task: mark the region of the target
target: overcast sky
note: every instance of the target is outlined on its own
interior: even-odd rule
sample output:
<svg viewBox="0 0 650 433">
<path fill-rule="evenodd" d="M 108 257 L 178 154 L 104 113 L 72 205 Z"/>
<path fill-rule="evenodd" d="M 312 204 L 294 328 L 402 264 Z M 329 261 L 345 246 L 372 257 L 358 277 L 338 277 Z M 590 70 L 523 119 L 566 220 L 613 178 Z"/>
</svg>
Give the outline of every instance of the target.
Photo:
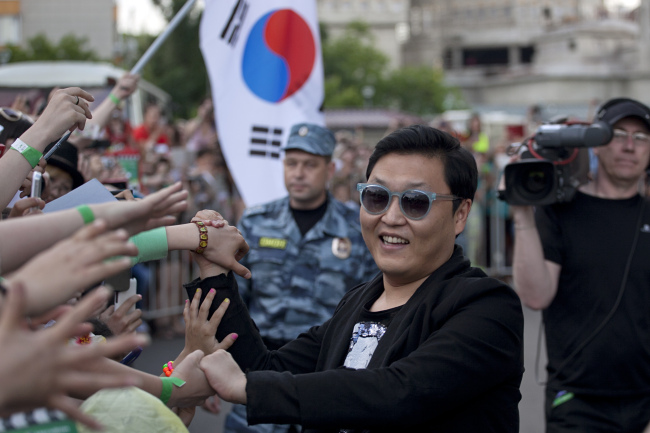
<svg viewBox="0 0 650 433">
<path fill-rule="evenodd" d="M 160 32 L 166 24 L 158 8 L 154 6 L 151 0 L 116 0 L 118 5 L 118 31 L 135 34 L 144 33 L 156 34 Z M 620 5 L 631 8 L 639 4 L 641 0 L 604 0 L 609 7 L 615 7 Z"/>
<path fill-rule="evenodd" d="M 135 34 L 145 33 L 156 34 L 162 30 L 166 23 L 161 14 L 158 8 L 154 6 L 151 0 L 117 0 L 118 10 L 118 32 L 123 32 Z"/>
</svg>

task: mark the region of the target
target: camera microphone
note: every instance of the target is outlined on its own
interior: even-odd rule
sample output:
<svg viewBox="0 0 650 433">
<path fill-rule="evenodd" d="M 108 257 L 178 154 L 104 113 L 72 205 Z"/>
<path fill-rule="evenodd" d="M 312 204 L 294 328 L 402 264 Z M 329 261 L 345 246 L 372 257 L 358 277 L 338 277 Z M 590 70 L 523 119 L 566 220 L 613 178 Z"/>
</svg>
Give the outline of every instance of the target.
<svg viewBox="0 0 650 433">
<path fill-rule="evenodd" d="M 567 147 L 571 148 L 578 147 L 595 147 L 605 145 L 610 142 L 613 136 L 613 132 L 611 128 L 607 123 L 599 121 L 590 125 L 574 124 L 575 125 L 557 124 L 540 125 L 535 135 L 536 148 L 554 148 Z"/>
</svg>

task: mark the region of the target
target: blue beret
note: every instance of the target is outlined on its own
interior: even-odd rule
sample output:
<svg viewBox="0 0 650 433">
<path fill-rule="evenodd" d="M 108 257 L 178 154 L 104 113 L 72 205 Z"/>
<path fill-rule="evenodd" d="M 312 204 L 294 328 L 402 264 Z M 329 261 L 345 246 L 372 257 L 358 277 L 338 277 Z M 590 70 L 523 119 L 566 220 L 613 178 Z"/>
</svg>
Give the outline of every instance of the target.
<svg viewBox="0 0 650 433">
<path fill-rule="evenodd" d="M 319 125 L 306 123 L 302 123 L 292 126 L 287 143 L 283 148 L 284 151 L 294 149 L 301 150 L 311 154 L 325 156 L 331 156 L 334 150 L 336 143 L 335 137 L 331 131 Z"/>
</svg>

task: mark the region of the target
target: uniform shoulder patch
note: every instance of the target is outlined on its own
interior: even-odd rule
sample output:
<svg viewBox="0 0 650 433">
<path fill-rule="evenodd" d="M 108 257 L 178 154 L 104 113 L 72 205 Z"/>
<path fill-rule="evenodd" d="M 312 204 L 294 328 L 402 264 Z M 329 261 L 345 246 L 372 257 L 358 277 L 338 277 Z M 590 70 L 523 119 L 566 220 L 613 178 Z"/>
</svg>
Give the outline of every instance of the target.
<svg viewBox="0 0 650 433">
<path fill-rule="evenodd" d="M 256 206 L 245 209 L 242 216 L 243 217 L 259 214 L 265 212 L 265 206 L 261 205 Z"/>
<path fill-rule="evenodd" d="M 285 249 L 287 244 L 287 240 L 279 238 L 261 237 L 259 240 L 259 247 L 264 248 Z"/>
</svg>

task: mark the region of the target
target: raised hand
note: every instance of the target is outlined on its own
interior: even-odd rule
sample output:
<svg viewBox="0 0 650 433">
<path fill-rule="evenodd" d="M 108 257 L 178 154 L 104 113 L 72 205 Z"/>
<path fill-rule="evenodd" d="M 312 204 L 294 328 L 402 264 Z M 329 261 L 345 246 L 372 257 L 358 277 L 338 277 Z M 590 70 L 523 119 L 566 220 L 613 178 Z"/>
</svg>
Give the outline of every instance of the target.
<svg viewBox="0 0 650 433">
<path fill-rule="evenodd" d="M 210 385 L 221 399 L 238 404 L 246 404 L 247 399 L 246 394 L 246 385 L 247 381 L 246 376 L 242 371 L 229 352 L 220 349 L 212 354 L 204 357 L 200 362 L 200 367 L 205 374 Z"/>
<path fill-rule="evenodd" d="M 39 314 L 70 299 L 75 292 L 85 290 L 108 277 L 131 267 L 131 260 L 127 258 L 111 259 L 120 256 L 133 256 L 137 254 L 137 248 L 128 241 L 128 236 L 125 230 L 108 232 L 106 223 L 100 219 L 75 232 L 73 236 L 58 243 L 52 247 L 37 255 L 16 271 L 8 276 L 5 283 L 10 288 L 17 283 L 23 283 L 27 294 L 27 304 L 26 311 L 30 314 Z"/>
<path fill-rule="evenodd" d="M 181 181 L 154 193 L 141 200 L 112 202 L 92 206 L 93 211 L 97 210 L 97 214 L 109 222 L 111 228 L 123 227 L 131 236 L 142 231 L 171 224 L 176 221 L 175 215 L 187 209 L 187 200 L 188 192 L 182 189 Z"/>
<path fill-rule="evenodd" d="M 43 112 L 31 128 L 26 131 L 21 137 L 26 143 L 42 151 L 48 144 L 58 139 L 67 131 L 72 131 L 78 128 L 83 131 L 87 119 L 93 118 L 89 106 L 90 102 L 94 101 L 94 97 L 89 93 L 77 87 L 72 87 L 58 90 L 54 93 Z"/>
<path fill-rule="evenodd" d="M 115 309 L 115 305 L 110 305 L 99 315 L 99 319 L 109 328 L 114 335 L 119 335 L 134 332 L 142 323 L 142 312 L 140 309 L 130 310 L 142 297 L 139 295 L 133 295 L 124 301 L 124 302 L 119 308 Z"/>
<path fill-rule="evenodd" d="M 40 198 L 34 197 L 26 197 L 28 198 L 21 199 L 15 202 L 13 207 L 9 213 L 8 218 L 13 218 L 31 215 L 42 214 L 42 210 L 45 205 L 45 201 Z"/>
<path fill-rule="evenodd" d="M 128 98 L 137 88 L 140 77 L 139 75 L 127 73 L 120 77 L 113 89 L 112 92 L 115 96 L 121 100 Z"/>
<path fill-rule="evenodd" d="M 201 304 L 201 291 L 199 288 L 195 293 L 194 297 L 191 303 L 187 299 L 183 313 L 184 320 L 186 325 L 185 330 L 185 346 L 175 363 L 180 363 L 187 355 L 197 350 L 201 350 L 205 354 L 210 354 L 219 349 L 228 350 L 236 340 L 238 335 L 234 333 L 230 334 L 219 343 L 215 337 L 220 322 L 229 304 L 229 299 L 224 300 L 208 321 L 208 314 L 214 298 L 216 291 L 212 288 L 206 296 L 205 300 Z"/>
<path fill-rule="evenodd" d="M 149 340 L 143 336 L 129 335 L 109 339 L 106 343 L 79 346 L 69 344 L 69 339 L 89 332 L 93 327 L 82 322 L 100 305 L 106 302 L 111 293 L 105 288 L 96 289 L 73 307 L 65 310 L 57 318 L 56 324 L 48 328 L 35 331 L 29 329 L 24 319 L 26 303 L 25 289 L 21 284 L 16 284 L 10 290 L 0 312 L 0 365 L 0 379 L 4 385 L 0 388 L 0 415 L 5 416 L 14 412 L 43 407 L 61 410 L 70 417 L 95 429 L 101 427 L 94 419 L 81 412 L 72 396 L 89 395 L 101 389 L 111 387 L 140 386 L 140 381 L 135 375 L 107 372 L 101 374 L 85 370 L 87 366 L 106 357 L 111 357 L 128 351 L 139 345 L 145 345 Z"/>
<path fill-rule="evenodd" d="M 194 407 L 200 405 L 209 397 L 215 394 L 215 392 L 208 383 L 204 373 L 199 366 L 199 362 L 203 357 L 203 352 L 198 350 L 189 354 L 183 361 L 176 365 L 171 376 L 180 378 L 186 382 L 182 387 L 178 387 L 174 386 L 171 397 L 167 404 L 170 407 Z"/>
<path fill-rule="evenodd" d="M 249 247 L 241 233 L 236 227 L 228 225 L 228 223 L 218 212 L 209 210 L 201 210 L 192 218 L 192 222 L 198 221 L 202 221 L 209 227 L 209 239 L 208 246 L 202 255 L 194 254 L 192 255 L 201 269 L 202 277 L 205 278 L 204 271 L 209 271 L 210 263 L 218 265 L 226 269 L 230 269 L 237 274 L 247 279 L 251 277 L 250 270 L 238 262 L 248 253 Z M 216 227 L 216 231 L 211 229 Z"/>
</svg>

